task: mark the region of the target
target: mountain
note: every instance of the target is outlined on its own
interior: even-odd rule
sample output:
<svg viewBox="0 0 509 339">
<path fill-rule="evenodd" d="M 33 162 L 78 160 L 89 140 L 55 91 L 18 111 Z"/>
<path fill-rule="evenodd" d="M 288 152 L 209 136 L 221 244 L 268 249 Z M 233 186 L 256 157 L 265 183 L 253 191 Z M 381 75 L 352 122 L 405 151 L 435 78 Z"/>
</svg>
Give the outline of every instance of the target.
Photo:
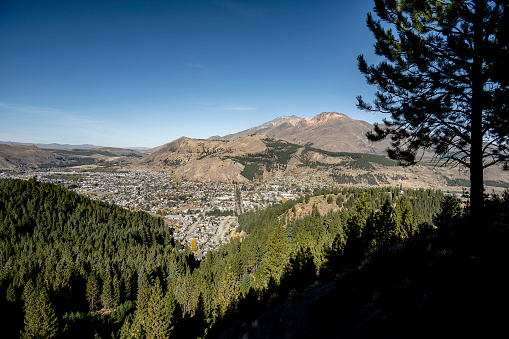
<svg viewBox="0 0 509 339">
<path fill-rule="evenodd" d="M 196 181 L 245 182 L 266 179 L 273 174 L 291 175 L 300 177 L 307 176 L 307 181 L 316 181 L 316 174 L 331 183 L 370 186 L 381 186 L 428 187 L 445 190 L 449 189 L 459 191 L 461 187 L 468 186 L 468 173 L 457 168 L 420 165 L 409 167 L 398 166 L 397 162 L 380 155 L 343 152 L 332 152 L 292 143 L 282 139 L 272 138 L 260 132 L 238 137 L 232 141 L 195 139 L 182 137 L 160 147 L 152 153 L 132 163 L 134 168 L 154 170 L 170 170 L 179 178 Z M 486 176 L 486 185 L 501 190 L 509 185 L 506 174 L 500 169 L 493 169 Z"/>
<path fill-rule="evenodd" d="M 270 137 L 283 139 L 296 144 L 310 146 L 332 152 L 345 152 L 364 153 L 385 155 L 385 149 L 390 145 L 387 141 L 379 143 L 373 143 L 367 140 L 366 135 L 367 132 L 373 130 L 373 125 L 365 121 L 352 119 L 344 114 L 333 112 L 323 112 L 312 118 L 300 118 L 296 116 L 283 116 L 255 127 L 237 133 L 224 136 L 225 140 L 233 140 L 242 136 L 257 132 L 266 134 Z"/>
<path fill-rule="evenodd" d="M 137 165 L 143 167 L 153 169 L 170 169 L 175 170 L 175 174 L 180 177 L 192 180 L 233 181 L 247 181 L 247 178 L 241 174 L 246 167 L 237 158 L 251 153 L 256 154 L 264 152 L 267 148 L 264 140 L 268 136 L 261 134 L 252 134 L 237 139 L 233 141 L 193 139 L 185 137 L 180 138 L 162 146 L 140 160 Z"/>
</svg>

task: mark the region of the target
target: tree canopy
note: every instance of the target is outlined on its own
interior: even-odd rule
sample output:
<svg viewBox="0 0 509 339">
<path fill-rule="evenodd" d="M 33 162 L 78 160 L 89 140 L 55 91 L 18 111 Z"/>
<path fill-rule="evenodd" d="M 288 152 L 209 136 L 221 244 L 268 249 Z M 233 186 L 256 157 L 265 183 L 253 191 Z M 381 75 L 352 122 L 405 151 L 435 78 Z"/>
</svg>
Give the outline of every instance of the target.
<svg viewBox="0 0 509 339">
<path fill-rule="evenodd" d="M 445 164 L 462 165 L 470 169 L 471 181 L 471 215 L 475 220 L 483 206 L 483 173 L 485 168 L 497 164 L 502 164 L 507 168 L 509 157 L 509 85 L 508 0 L 502 0 L 375 0 L 375 10 L 378 20 L 370 13 L 367 18 L 367 26 L 376 38 L 375 53 L 385 59 L 377 65 L 368 65 L 363 55 L 358 56 L 358 67 L 369 83 L 378 87 L 373 104 L 366 103 L 359 95 L 358 107 L 363 110 L 390 114 L 390 119 L 384 119 L 385 125 L 376 125 L 374 131 L 368 133 L 368 138 L 374 142 L 390 137 L 391 146 L 388 150 L 389 156 L 406 164 L 414 164 L 422 158 L 422 150 L 432 151 L 436 159 L 445 160 Z M 382 26 L 381 21 L 390 25 L 389 29 Z"/>
<path fill-rule="evenodd" d="M 239 216 L 240 228 L 249 235 L 241 239 L 235 238 L 229 243 L 210 253 L 200 262 L 196 262 L 187 248 L 174 241 L 170 230 L 160 218 L 153 217 L 144 212 L 135 212 L 84 197 L 58 186 L 31 180 L 1 180 L 0 185 L 0 317 L 7 324 L 4 337 L 121 337 L 162 337 L 197 338 L 213 326 L 231 325 L 228 316 L 234 315 L 237 309 L 263 309 L 277 289 L 303 288 L 317 278 L 317 271 L 325 276 L 341 268 L 346 261 L 354 263 L 375 248 L 385 248 L 419 231 L 428 229 L 433 217 L 440 213 L 443 192 L 429 190 L 403 190 L 399 188 L 345 188 L 340 191 L 328 191 L 316 196 L 291 200 L 257 212 L 248 212 Z M 317 200 L 337 205 L 338 210 L 321 216 L 315 204 Z M 315 206 L 310 214 L 297 215 L 308 203 Z"/>
</svg>

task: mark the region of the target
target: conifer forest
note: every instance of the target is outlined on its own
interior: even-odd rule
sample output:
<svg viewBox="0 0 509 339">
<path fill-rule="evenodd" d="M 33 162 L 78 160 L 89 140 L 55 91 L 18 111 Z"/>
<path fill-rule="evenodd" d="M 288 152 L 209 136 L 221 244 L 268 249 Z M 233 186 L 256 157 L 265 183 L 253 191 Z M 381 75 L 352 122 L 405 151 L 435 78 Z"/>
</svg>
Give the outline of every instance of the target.
<svg viewBox="0 0 509 339">
<path fill-rule="evenodd" d="M 208 255 L 201 261 L 195 260 L 189 249 L 173 239 L 171 229 L 164 225 L 161 218 L 153 217 L 145 212 L 133 212 L 111 204 L 91 200 L 59 186 L 35 181 L 10 179 L 0 182 L 0 306 L 8 337 L 34 338 L 39 337 L 137 337 L 158 338 L 175 336 L 191 338 L 213 336 L 214 330 L 241 309 L 261 307 L 273 291 L 286 288 L 301 288 L 319 277 L 325 277 L 361 259 L 373 250 L 387 248 L 420 232 L 460 218 L 463 212 L 459 199 L 434 190 L 404 190 L 400 188 L 352 188 L 318 193 L 314 196 L 341 207 L 338 212 L 321 215 L 314 205 L 311 215 L 297 217 L 296 210 L 303 204 L 311 204 L 310 195 L 263 210 L 240 215 L 239 223 L 248 236 L 241 240 L 235 239 Z"/>
</svg>

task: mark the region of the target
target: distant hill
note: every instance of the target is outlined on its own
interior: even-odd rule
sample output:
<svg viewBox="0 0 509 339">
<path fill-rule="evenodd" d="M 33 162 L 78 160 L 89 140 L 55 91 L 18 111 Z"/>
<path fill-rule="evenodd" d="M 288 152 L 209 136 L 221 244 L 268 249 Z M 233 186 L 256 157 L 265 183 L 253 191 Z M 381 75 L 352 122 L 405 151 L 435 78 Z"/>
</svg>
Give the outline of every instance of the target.
<svg viewBox="0 0 509 339">
<path fill-rule="evenodd" d="M 21 145 L 15 145 L 1 144 L 0 142 L 0 170 L 24 170 L 35 169 L 49 164 L 58 165 L 62 165 L 69 161 L 66 157 L 57 155 L 50 151 L 41 149 L 33 145 L 29 146 Z"/>
<path fill-rule="evenodd" d="M 368 141 L 365 135 L 369 131 L 373 130 L 373 125 L 361 120 L 355 120 L 343 114 L 332 112 L 324 112 L 312 118 L 300 118 L 296 116 L 283 116 L 258 126 L 237 133 L 224 136 L 225 139 L 232 140 L 242 136 L 257 132 L 266 134 L 270 137 L 283 139 L 301 145 L 310 146 L 321 149 L 334 152 L 343 152 L 364 153 L 385 155 L 385 149 L 389 146 L 388 142 L 374 143 Z"/>
<path fill-rule="evenodd" d="M 46 149 L 84 149 L 88 150 L 91 149 L 95 149 L 103 147 L 104 146 L 100 146 L 89 144 L 84 144 L 78 145 L 64 144 L 52 143 L 48 144 L 44 143 L 25 143 L 6 141 L 0 141 L 0 144 L 12 144 L 14 145 L 35 146 L 39 148 Z"/>
<path fill-rule="evenodd" d="M 27 146 L 18 144 L 10 145 L 0 143 L 0 170 L 36 170 L 52 168 L 93 169 L 98 167 L 104 169 L 116 169 L 123 165 L 127 165 L 136 159 L 143 157 L 146 153 L 141 151 L 107 147 L 88 149 L 67 149 L 63 148 L 51 149 L 42 149 L 34 145 Z"/>
<path fill-rule="evenodd" d="M 470 186 L 468 171 L 462 168 L 431 167 L 425 156 L 422 165 L 402 168 L 385 156 L 386 143 L 370 143 L 364 135 L 374 127 L 365 121 L 351 119 L 342 113 L 324 112 L 312 118 L 301 118 L 294 116 L 284 116 L 241 132 L 220 137 L 216 135 L 206 139 L 194 139 L 183 137 L 150 150 L 139 150 L 104 147 L 89 149 L 68 149 L 64 148 L 42 149 L 35 146 L 5 145 L 0 160 L 0 170 L 55 168 L 67 167 L 77 170 L 116 170 L 130 167 L 153 170 L 171 170 L 180 178 L 202 181 L 243 182 L 262 179 L 273 173 L 299 175 L 320 171 L 339 184 L 370 186 L 388 185 L 410 187 L 428 187 L 446 190 L 459 191 Z M 498 166 L 485 169 L 485 183 L 490 193 L 493 188 L 499 193 L 509 187 L 509 177 Z"/>
</svg>

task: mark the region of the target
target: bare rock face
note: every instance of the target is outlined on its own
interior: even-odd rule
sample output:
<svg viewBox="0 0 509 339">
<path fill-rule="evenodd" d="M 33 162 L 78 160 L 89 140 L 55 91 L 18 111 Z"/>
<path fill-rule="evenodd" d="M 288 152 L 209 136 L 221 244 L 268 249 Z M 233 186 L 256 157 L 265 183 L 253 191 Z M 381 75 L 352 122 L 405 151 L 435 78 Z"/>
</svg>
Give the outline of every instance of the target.
<svg viewBox="0 0 509 339">
<path fill-rule="evenodd" d="M 263 124 L 241 132 L 224 136 L 225 140 L 234 140 L 239 137 L 250 134 L 254 132 L 261 132 L 273 138 L 280 138 L 301 145 L 310 146 L 321 149 L 334 152 L 342 152 L 363 153 L 385 155 L 385 150 L 388 146 L 388 142 L 374 143 L 367 140 L 366 133 L 374 129 L 374 125 L 361 120 L 355 120 L 350 118 L 344 114 L 333 112 L 323 112 L 312 118 L 301 118 L 294 116 L 283 116 Z"/>
</svg>

